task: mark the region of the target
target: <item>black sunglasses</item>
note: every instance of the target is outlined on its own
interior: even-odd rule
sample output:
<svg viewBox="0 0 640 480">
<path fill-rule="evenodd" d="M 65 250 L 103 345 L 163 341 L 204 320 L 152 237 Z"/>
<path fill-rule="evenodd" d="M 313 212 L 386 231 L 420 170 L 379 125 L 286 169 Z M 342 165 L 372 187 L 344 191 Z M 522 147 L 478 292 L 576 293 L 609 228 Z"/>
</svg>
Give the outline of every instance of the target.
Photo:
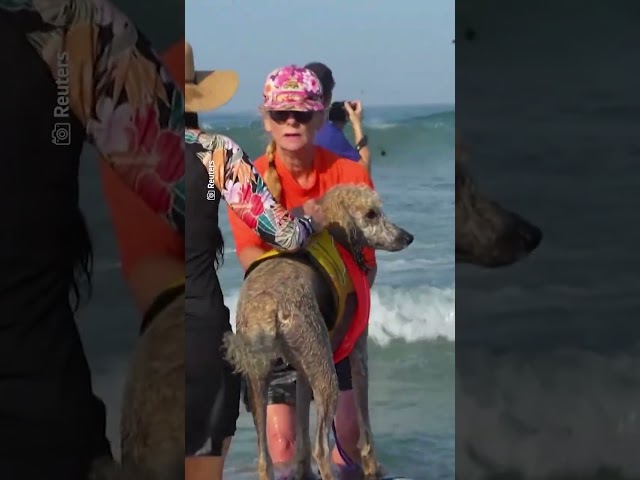
<svg viewBox="0 0 640 480">
<path fill-rule="evenodd" d="M 291 116 L 298 124 L 308 124 L 312 120 L 314 112 L 310 111 L 269 111 L 269 115 L 271 119 L 275 122 L 280 124 L 285 123 Z"/>
</svg>

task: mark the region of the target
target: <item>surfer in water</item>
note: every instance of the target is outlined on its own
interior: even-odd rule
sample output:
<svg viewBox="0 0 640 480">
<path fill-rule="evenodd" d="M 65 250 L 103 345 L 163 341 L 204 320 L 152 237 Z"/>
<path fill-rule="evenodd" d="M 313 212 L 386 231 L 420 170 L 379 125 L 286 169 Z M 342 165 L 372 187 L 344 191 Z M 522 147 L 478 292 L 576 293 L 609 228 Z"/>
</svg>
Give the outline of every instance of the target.
<svg viewBox="0 0 640 480">
<path fill-rule="evenodd" d="M 292 211 L 310 199 L 320 197 L 331 187 L 341 183 L 374 185 L 367 171 L 361 164 L 344 158 L 314 144 L 315 134 L 324 122 L 326 103 L 323 96 L 322 84 L 311 70 L 295 66 L 286 66 L 268 75 L 264 90 L 264 104 L 261 109 L 265 128 L 272 138 L 264 155 L 255 160 L 254 164 L 278 199 L 282 198 L 283 206 Z M 267 409 L 267 437 L 270 455 L 275 466 L 283 467 L 291 463 L 295 456 L 295 429 L 296 371 L 290 366 L 280 361 L 273 369 L 269 391 L 269 405 Z M 343 360 L 336 364 L 340 393 L 335 425 L 344 456 L 335 448 L 333 454 L 334 463 L 345 469 L 359 469 L 357 463 L 359 456 L 357 445 L 359 434 L 351 381 L 351 372 L 348 360 Z M 229 215 L 238 258 L 244 270 L 269 249 L 268 245 L 261 239 L 235 215 Z M 373 284 L 377 270 L 375 252 L 371 249 L 364 249 L 365 260 L 369 267 L 369 284 Z M 288 99 L 287 87 L 292 85 L 305 92 L 306 97 L 302 97 L 299 90 L 296 98 L 288 101 L 278 99 L 278 95 Z M 248 400 L 245 392 L 244 398 L 245 406 L 249 410 Z"/>
<path fill-rule="evenodd" d="M 332 104 L 333 93 L 335 82 L 331 69 L 323 63 L 313 62 L 304 66 L 315 73 L 321 83 L 324 94 L 324 102 L 327 118 L 315 136 L 315 144 L 331 151 L 340 156 L 361 163 L 370 174 L 370 150 L 368 144 L 368 136 L 364 133 L 363 122 L 363 110 L 361 101 L 355 101 Z M 356 146 L 352 146 L 343 131 L 348 120 L 353 129 Z"/>
</svg>

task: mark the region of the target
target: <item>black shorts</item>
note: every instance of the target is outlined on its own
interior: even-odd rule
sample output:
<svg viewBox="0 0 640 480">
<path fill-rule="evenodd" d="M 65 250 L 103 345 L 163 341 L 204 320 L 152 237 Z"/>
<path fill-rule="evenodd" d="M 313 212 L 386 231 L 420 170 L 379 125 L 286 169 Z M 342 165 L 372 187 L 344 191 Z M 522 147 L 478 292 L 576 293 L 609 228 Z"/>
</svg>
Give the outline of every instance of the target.
<svg viewBox="0 0 640 480">
<path fill-rule="evenodd" d="M 240 402 L 240 376 L 233 373 L 232 368 L 225 359 L 222 348 L 224 334 L 232 330 L 229 321 L 229 310 L 223 306 L 211 312 L 214 316 L 191 315 L 185 312 L 185 390 L 185 452 L 186 456 L 218 456 L 222 454 L 223 440 L 235 434 Z"/>
<path fill-rule="evenodd" d="M 12 351 L 18 357 L 16 362 L 0 362 L 0 443 L 2 450 L 0 454 L 0 478 L 5 479 L 50 479 L 86 480 L 91 462 L 100 457 L 111 457 L 111 448 L 106 436 L 106 411 L 104 403 L 94 395 L 89 367 L 75 320 L 66 304 L 51 307 L 39 324 L 30 325 L 29 336 L 9 328 L 0 333 L 3 350 L 6 345 L 21 345 L 21 349 Z M 19 318 L 19 312 L 8 312 L 7 319 Z"/>
<path fill-rule="evenodd" d="M 268 405 L 283 404 L 292 406 L 296 406 L 296 371 L 289 365 L 279 360 L 272 370 L 272 375 L 268 393 Z M 340 392 L 352 390 L 351 368 L 348 357 L 335 365 Z M 243 402 L 247 411 L 250 411 L 248 392 L 245 381 L 242 382 L 243 398 Z"/>
</svg>

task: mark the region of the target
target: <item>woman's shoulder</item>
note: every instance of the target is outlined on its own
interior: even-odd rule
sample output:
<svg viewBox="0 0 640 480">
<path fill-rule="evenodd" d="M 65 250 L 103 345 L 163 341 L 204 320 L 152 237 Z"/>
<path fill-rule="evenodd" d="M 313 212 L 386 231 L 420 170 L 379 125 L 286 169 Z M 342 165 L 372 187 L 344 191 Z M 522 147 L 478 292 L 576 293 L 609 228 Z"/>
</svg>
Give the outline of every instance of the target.
<svg viewBox="0 0 640 480">
<path fill-rule="evenodd" d="M 341 178 L 348 177 L 355 177 L 358 179 L 367 175 L 367 171 L 359 162 L 340 156 L 329 150 L 322 147 L 316 147 L 320 161 L 319 163 L 322 169 L 328 173 L 332 173 L 339 174 Z"/>
</svg>

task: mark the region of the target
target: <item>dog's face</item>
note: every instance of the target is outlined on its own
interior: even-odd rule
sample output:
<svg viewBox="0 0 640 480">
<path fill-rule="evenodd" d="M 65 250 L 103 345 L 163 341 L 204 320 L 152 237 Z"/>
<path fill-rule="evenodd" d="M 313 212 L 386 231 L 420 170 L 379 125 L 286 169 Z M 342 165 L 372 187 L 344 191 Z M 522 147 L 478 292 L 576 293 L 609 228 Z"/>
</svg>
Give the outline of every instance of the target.
<svg viewBox="0 0 640 480">
<path fill-rule="evenodd" d="M 413 235 L 389 221 L 382 210 L 382 204 L 376 192 L 367 186 L 340 185 L 333 188 L 326 193 L 321 202 L 327 227 L 334 237 L 340 241 L 354 247 L 366 247 L 393 252 L 403 250 L 413 242 Z"/>
<path fill-rule="evenodd" d="M 525 257 L 537 248 L 542 238 L 542 233 L 540 229 L 518 215 L 505 209 L 501 206 L 485 197 L 477 190 L 460 156 L 462 151 L 457 148 L 455 166 L 456 170 L 455 177 L 455 256 L 456 263 L 465 263 L 492 268 L 510 265 Z"/>
</svg>

